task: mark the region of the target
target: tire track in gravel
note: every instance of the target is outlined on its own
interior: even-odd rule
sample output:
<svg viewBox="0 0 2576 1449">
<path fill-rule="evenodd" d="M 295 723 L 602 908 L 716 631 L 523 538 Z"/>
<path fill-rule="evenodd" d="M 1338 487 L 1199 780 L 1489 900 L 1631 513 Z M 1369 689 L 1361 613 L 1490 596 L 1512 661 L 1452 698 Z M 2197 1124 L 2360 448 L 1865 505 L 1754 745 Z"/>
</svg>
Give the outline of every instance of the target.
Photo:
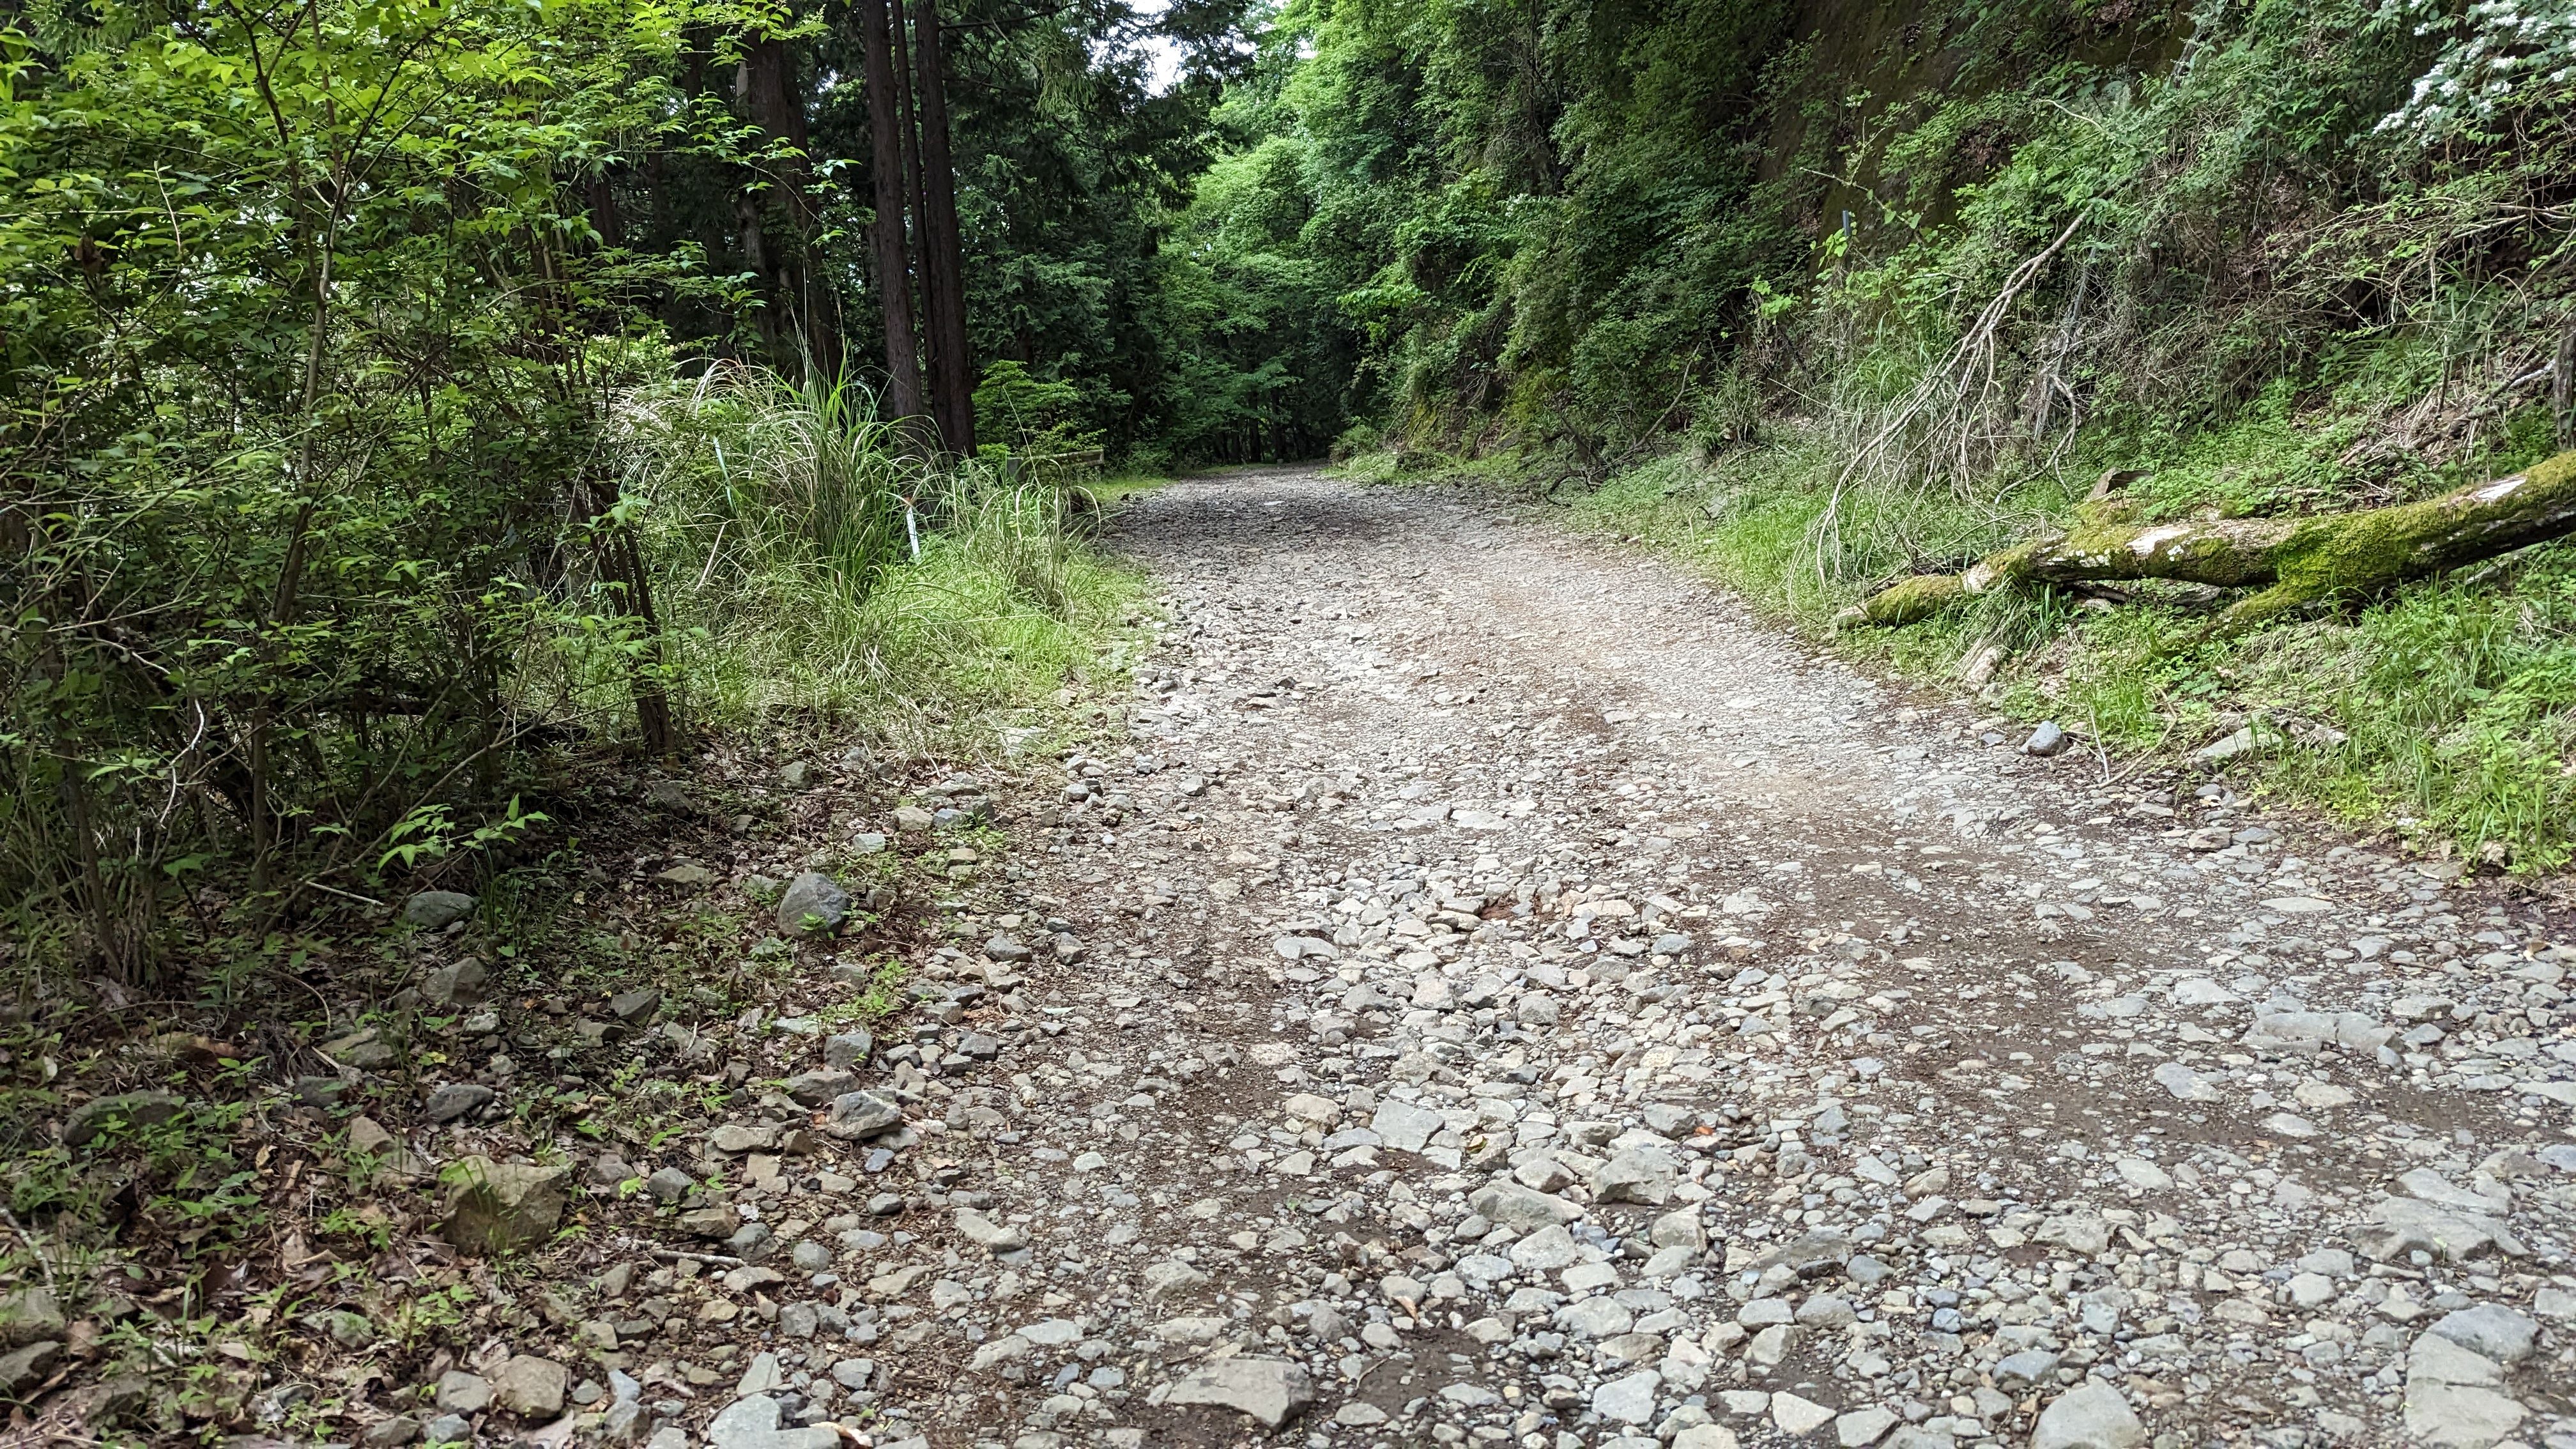
<svg viewBox="0 0 2576 1449">
<path fill-rule="evenodd" d="M 1043 775 L 1023 812 L 1045 822 L 1014 916 L 1064 920 L 1056 957 L 1006 967 L 958 957 L 931 978 L 1013 973 L 1045 1022 L 974 1082 L 934 1083 L 926 1111 L 948 1113 L 913 1277 L 879 1276 L 880 1360 L 910 1386 L 871 1427 L 879 1444 L 1441 1443 L 1699 1448 L 1802 1440 L 1842 1444 L 2571 1443 L 2576 1015 L 2566 1010 L 2563 923 L 2531 904 L 2174 782 L 2107 784 L 2089 759 L 2027 757 L 1947 703 L 1922 703 L 1802 651 L 1669 566 L 1580 540 L 1502 506 L 1276 470 L 1173 485 L 1119 515 L 1116 544 L 1168 583 L 1171 626 L 1145 664 L 1123 747 Z"/>
</svg>

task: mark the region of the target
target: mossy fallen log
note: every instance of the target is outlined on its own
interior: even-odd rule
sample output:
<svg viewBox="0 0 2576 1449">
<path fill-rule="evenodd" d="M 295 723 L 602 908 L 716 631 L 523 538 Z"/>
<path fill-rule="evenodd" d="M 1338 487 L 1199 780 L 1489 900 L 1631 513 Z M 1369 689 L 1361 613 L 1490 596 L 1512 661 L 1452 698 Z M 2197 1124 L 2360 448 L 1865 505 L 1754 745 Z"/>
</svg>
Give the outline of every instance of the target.
<svg viewBox="0 0 2576 1449">
<path fill-rule="evenodd" d="M 1836 617 L 1841 627 L 1894 626 L 1918 621 L 1966 598 L 2001 588 L 2038 584 L 2104 583 L 2156 579 L 2256 590 L 2220 613 L 2213 632 L 2236 632 L 2308 607 L 2351 599 L 2576 531 L 2576 452 L 2571 450 L 2502 479 L 2471 485 L 2430 500 L 2344 514 L 2146 524 L 2120 498 L 2096 498 L 2079 507 L 2074 525 L 1990 555 L 1961 574 L 1907 577 Z"/>
</svg>

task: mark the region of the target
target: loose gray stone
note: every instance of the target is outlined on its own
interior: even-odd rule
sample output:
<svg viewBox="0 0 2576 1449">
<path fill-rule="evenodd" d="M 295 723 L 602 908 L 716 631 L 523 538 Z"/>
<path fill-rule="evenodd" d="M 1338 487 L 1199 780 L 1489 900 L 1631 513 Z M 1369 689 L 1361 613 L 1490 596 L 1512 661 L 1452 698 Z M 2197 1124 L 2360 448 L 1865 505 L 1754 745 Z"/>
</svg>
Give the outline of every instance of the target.
<svg viewBox="0 0 2576 1449">
<path fill-rule="evenodd" d="M 2041 1412 L 2031 1440 L 2031 1449 L 2132 1449 L 2146 1442 L 2146 1430 L 2118 1389 L 2100 1380 L 2089 1380 L 2055 1399 Z"/>
<path fill-rule="evenodd" d="M 2157 1067 L 2152 1074 L 2153 1080 L 2177 1100 L 2189 1102 L 2207 1102 L 2217 1100 L 2219 1095 L 2215 1088 L 2188 1066 L 2178 1062 L 2167 1062 Z"/>
<path fill-rule="evenodd" d="M 845 1140 L 862 1140 L 882 1134 L 899 1126 L 903 1119 L 901 1106 L 893 1098 L 868 1090 L 859 1090 L 843 1094 L 834 1100 L 824 1131 Z"/>
<path fill-rule="evenodd" d="M 453 1008 L 473 1005 L 483 1000 L 489 973 L 478 958 L 467 957 L 431 971 L 424 979 L 420 989 L 423 999 L 435 1008 Z"/>
<path fill-rule="evenodd" d="M 781 897 L 774 916 L 779 930 L 790 937 L 832 934 L 847 918 L 851 898 L 848 893 L 829 878 L 817 872 L 807 871 L 795 877 Z"/>
<path fill-rule="evenodd" d="M 2482 1356 L 2509 1365 L 2520 1363 L 2532 1354 L 2539 1329 L 2537 1320 L 2505 1305 L 2486 1303 L 2450 1313 L 2433 1324 L 2429 1330 Z"/>
<path fill-rule="evenodd" d="M 2446 1449 L 2488 1449 L 2514 1432 L 2528 1412 L 2501 1388 L 2502 1365 L 2459 1345 L 2444 1335 L 2429 1332 L 2419 1335 L 2410 1351 L 2402 1414 L 2409 1435 L 2418 1442 Z"/>
<path fill-rule="evenodd" d="M 959 1232 L 971 1242 L 996 1255 L 1028 1247 L 1029 1235 L 1025 1227 L 997 1223 L 980 1212 L 970 1209 L 957 1209 L 955 1220 Z"/>
<path fill-rule="evenodd" d="M 471 1083 L 446 1083 L 433 1089 L 424 1103 L 423 1116 L 432 1123 L 444 1123 L 456 1120 L 492 1102 L 497 1095 L 491 1087 Z"/>
<path fill-rule="evenodd" d="M 1595 1199 L 1601 1202 L 1630 1202 L 1659 1206 L 1667 1201 L 1677 1177 L 1677 1166 L 1669 1153 L 1639 1147 L 1621 1152 L 1609 1160 L 1593 1177 L 1592 1186 Z"/>
<path fill-rule="evenodd" d="M 1770 1408 L 1774 1424 L 1783 1432 L 1795 1437 L 1803 1437 L 1831 1421 L 1836 1416 L 1833 1409 L 1786 1391 L 1773 1393 Z"/>
<path fill-rule="evenodd" d="M 828 1426 L 780 1429 L 781 1406 L 777 1400 L 762 1394 L 738 1399 L 715 1417 L 707 1428 L 707 1441 L 711 1449 L 833 1449 L 841 1442 L 838 1433 Z"/>
<path fill-rule="evenodd" d="M 1517 1230 L 1532 1230 L 1569 1223 L 1581 1217 L 1583 1210 L 1558 1197 L 1534 1191 L 1515 1182 L 1506 1180 L 1488 1184 L 1471 1195 L 1470 1204 L 1473 1210 L 1490 1221 Z"/>
<path fill-rule="evenodd" d="M 468 1253 L 512 1252 L 541 1242 L 555 1230 L 565 1203 L 564 1184 L 570 1175 L 570 1168 L 501 1163 L 484 1156 L 461 1158 L 454 1167 L 442 1221 L 442 1236 L 451 1244 Z"/>
<path fill-rule="evenodd" d="M 477 897 L 454 891 L 433 890 L 415 893 L 407 898 L 401 912 L 401 918 L 404 923 L 422 930 L 440 930 L 470 915 L 476 907 Z"/>
<path fill-rule="evenodd" d="M 2249 725 L 2196 750 L 2192 757 L 2194 761 L 2206 764 L 2220 763 L 2254 751 L 2258 746 L 2257 734 Z"/>
<path fill-rule="evenodd" d="M 1316 1397 L 1304 1366 L 1293 1361 L 1269 1358 L 1237 1357 L 1205 1365 L 1172 1384 L 1163 1396 L 1163 1403 L 1178 1405 L 1202 1405 L 1233 1409 L 1274 1430 L 1304 1412 Z"/>
<path fill-rule="evenodd" d="M 1900 1422 L 1898 1414 L 1882 1407 L 1869 1407 L 1840 1414 L 1834 1422 L 1839 1449 L 1861 1449 L 1875 1444 Z"/>
<path fill-rule="evenodd" d="M 568 1375 L 564 1365 L 542 1357 L 523 1354 L 509 1358 L 494 1375 L 491 1383 L 492 1401 L 496 1406 L 527 1419 L 550 1418 L 562 1412 L 566 1394 Z"/>
<path fill-rule="evenodd" d="M 0 1398 L 15 1397 L 23 1390 L 39 1382 L 59 1355 L 62 1345 L 58 1340 L 42 1339 L 0 1357 Z"/>
<path fill-rule="evenodd" d="M 1642 1426 L 1652 1419 L 1658 1390 L 1662 1382 L 1660 1373 L 1648 1368 L 1602 1383 L 1591 1395 L 1591 1408 L 1607 1420 Z"/>
<path fill-rule="evenodd" d="M 857 1078 L 851 1071 L 837 1068 L 827 1068 L 797 1074 L 784 1080 L 781 1087 L 792 1101 L 809 1108 L 820 1107 L 855 1087 Z"/>
<path fill-rule="evenodd" d="M 873 1041 L 871 1034 L 864 1028 L 854 1027 L 825 1038 L 823 1050 L 826 1067 L 838 1069 L 851 1069 L 864 1065 L 872 1053 Z"/>
<path fill-rule="evenodd" d="M 477 1413 L 488 1407 L 491 1401 L 490 1383 L 483 1376 L 460 1370 L 450 1370 L 442 1375 L 435 1388 L 434 1405 L 443 1411 L 466 1414 Z"/>
<path fill-rule="evenodd" d="M 663 997 L 659 990 L 648 987 L 621 993 L 611 997 L 608 1004 L 609 1013 L 619 1021 L 631 1026 L 638 1026 L 649 1020 L 660 1007 Z"/>
<path fill-rule="evenodd" d="M 69 1147 L 85 1146 L 114 1124 L 129 1128 L 156 1126 L 174 1119 L 185 1107 L 184 1099 L 167 1091 L 141 1091 L 98 1097 L 72 1110 L 62 1128 L 62 1142 Z"/>
<path fill-rule="evenodd" d="M 1370 1125 L 1386 1147 L 1399 1151 L 1419 1153 L 1431 1138 L 1444 1128 L 1445 1122 L 1440 1113 L 1408 1103 L 1389 1101 L 1379 1105 Z"/>
</svg>

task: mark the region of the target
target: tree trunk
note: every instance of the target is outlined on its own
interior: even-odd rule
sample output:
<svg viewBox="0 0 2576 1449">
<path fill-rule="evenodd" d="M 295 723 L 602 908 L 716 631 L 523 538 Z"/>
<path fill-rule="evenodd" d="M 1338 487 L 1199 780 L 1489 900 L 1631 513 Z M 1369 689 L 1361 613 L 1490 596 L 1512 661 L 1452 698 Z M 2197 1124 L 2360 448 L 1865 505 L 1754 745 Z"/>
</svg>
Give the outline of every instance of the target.
<svg viewBox="0 0 2576 1449">
<path fill-rule="evenodd" d="M 911 266 L 906 234 L 903 115 L 886 0 L 857 0 L 860 15 L 871 145 L 875 215 L 871 235 L 885 339 L 885 363 L 888 379 L 886 411 L 893 418 L 918 417 L 923 411 L 920 356 L 911 289 Z"/>
<path fill-rule="evenodd" d="M 776 343 L 792 338 L 812 368 L 828 376 L 837 371 L 841 360 L 833 300 L 815 280 L 809 254 L 817 230 L 808 192 L 812 173 L 806 161 L 809 137 L 804 105 L 796 83 L 794 55 L 784 41 L 765 37 L 751 43 L 737 73 L 737 95 L 747 117 L 769 137 L 793 149 L 773 177 L 790 234 L 785 245 L 761 237 L 756 198 L 747 190 L 741 198 L 747 254 L 770 282 L 772 317 L 764 319 L 764 329 Z"/>
<path fill-rule="evenodd" d="M 1898 582 L 1836 617 L 1839 626 L 1895 626 L 1923 619 L 1964 598 L 2008 586 L 2162 579 L 2258 590 L 2221 613 L 2213 632 L 2237 632 L 2316 604 L 2365 596 L 2393 585 L 2520 549 L 2576 530 L 2576 452 L 2565 452 L 2510 477 L 2465 487 L 2423 502 L 2337 515 L 2142 524 L 2121 499 L 2098 497 L 2079 507 L 2075 526 L 1988 556 L 1962 574 L 1917 576 Z"/>
<path fill-rule="evenodd" d="M 932 375 L 931 404 L 944 445 L 952 454 L 971 455 L 975 449 L 971 364 L 966 343 L 960 232 L 944 85 L 944 65 L 936 0 L 915 0 L 915 58 L 918 75 L 921 191 L 919 211 L 923 292 L 929 334 Z"/>
<path fill-rule="evenodd" d="M 659 758 L 677 753 L 678 729 L 659 668 L 661 640 L 650 580 L 632 526 L 613 516 L 619 493 L 615 483 L 590 483 L 590 523 L 600 577 L 619 592 L 623 609 L 640 623 L 647 647 L 628 662 L 630 694 L 635 707 L 642 745 L 648 756 Z"/>
</svg>

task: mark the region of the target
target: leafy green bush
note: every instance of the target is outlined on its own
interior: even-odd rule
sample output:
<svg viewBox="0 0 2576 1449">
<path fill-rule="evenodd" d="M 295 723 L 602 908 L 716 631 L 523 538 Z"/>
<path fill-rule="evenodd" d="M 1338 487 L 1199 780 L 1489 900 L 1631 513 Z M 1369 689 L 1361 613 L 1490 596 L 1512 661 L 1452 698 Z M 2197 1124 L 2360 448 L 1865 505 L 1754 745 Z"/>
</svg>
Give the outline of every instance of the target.
<svg viewBox="0 0 2576 1449">
<path fill-rule="evenodd" d="M 535 706 L 518 663 L 535 641 L 619 680 L 638 728 L 660 746 L 671 728 L 631 513 L 600 463 L 611 400 L 670 369 L 646 303 L 719 290 L 681 255 L 640 255 L 604 243 L 573 199 L 631 148 L 724 145 L 667 80 L 685 44 L 729 44 L 730 22 L 710 10 L 344 0 L 290 13 L 220 7 L 174 29 L 148 8 L 97 6 L 95 27 L 0 32 L 0 471 L 11 479 L 0 534 L 11 555 L 0 748 L 0 891 L 39 950 L 144 971 L 171 899 L 227 859 L 247 863 L 214 894 L 270 914 L 295 908 L 318 881 L 367 873 L 398 826 L 434 804 L 471 816 L 509 796 Z"/>
<path fill-rule="evenodd" d="M 664 315 L 743 303 L 687 243 L 648 253 L 616 241 L 614 193 L 632 157 L 653 153 L 748 168 L 756 135 L 679 84 L 684 69 L 731 60 L 765 17 L 719 6 L 501 5 L 484 0 L 333 0 L 287 13 L 218 7 L 184 24 L 111 0 L 83 27 L 42 6 L 0 39 L 0 589 L 0 897 L 26 968 L 73 962 L 145 978 L 180 931 L 269 933 L 319 903 L 463 875 L 542 824 L 572 744 L 594 741 L 671 754 L 689 729 L 796 707 L 932 709 L 1026 699 L 1074 658 L 1120 585 L 1068 542 L 1060 495 L 1011 495 L 986 469 L 934 467 L 856 385 L 686 358 L 665 339 Z M 1011 652 L 1008 666 L 952 655 L 967 647 Z"/>
</svg>

